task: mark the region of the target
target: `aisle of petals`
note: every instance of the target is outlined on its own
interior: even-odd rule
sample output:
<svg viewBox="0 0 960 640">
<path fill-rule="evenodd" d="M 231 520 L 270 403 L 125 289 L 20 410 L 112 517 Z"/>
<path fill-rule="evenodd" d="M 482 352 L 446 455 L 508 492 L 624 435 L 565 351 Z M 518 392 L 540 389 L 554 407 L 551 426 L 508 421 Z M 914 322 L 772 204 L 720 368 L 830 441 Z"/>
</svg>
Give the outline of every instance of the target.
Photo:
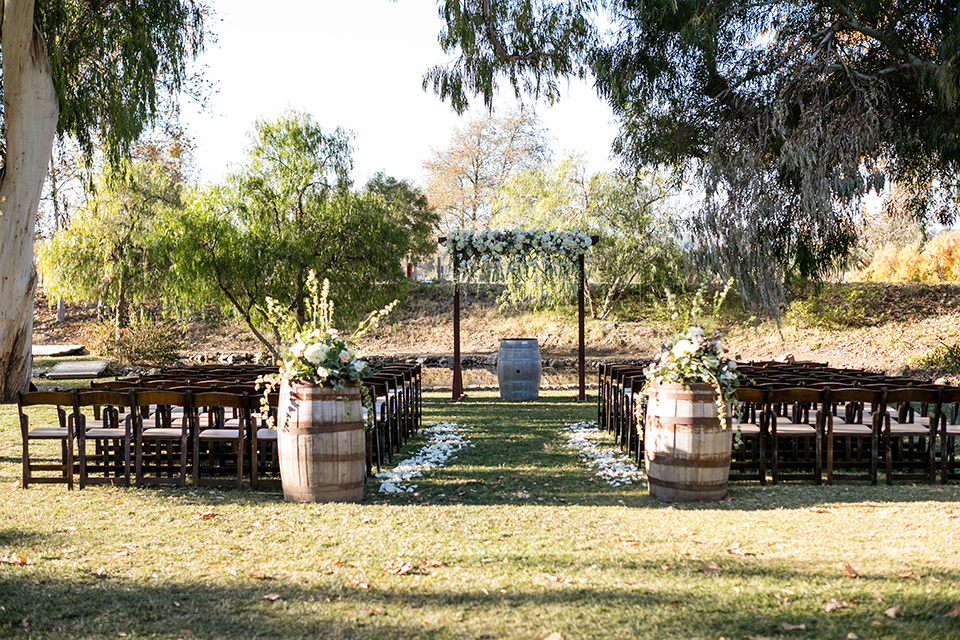
<svg viewBox="0 0 960 640">
<path fill-rule="evenodd" d="M 602 445 L 610 440 L 600 430 L 596 422 L 580 422 L 565 425 L 562 430 L 568 439 L 567 447 L 577 450 L 582 461 L 588 465 L 597 469 L 596 476 L 612 486 L 630 485 L 637 481 L 646 485 L 644 472 L 627 456 L 622 454 L 619 449 Z"/>
<path fill-rule="evenodd" d="M 473 447 L 463 433 L 470 428 L 454 423 L 441 423 L 428 426 L 421 431 L 428 439 L 428 443 L 409 458 L 401 462 L 391 470 L 375 474 L 381 481 L 379 493 L 413 493 L 418 486 L 410 483 L 411 479 L 421 476 L 427 471 L 444 466 L 461 449 L 468 446 Z"/>
</svg>

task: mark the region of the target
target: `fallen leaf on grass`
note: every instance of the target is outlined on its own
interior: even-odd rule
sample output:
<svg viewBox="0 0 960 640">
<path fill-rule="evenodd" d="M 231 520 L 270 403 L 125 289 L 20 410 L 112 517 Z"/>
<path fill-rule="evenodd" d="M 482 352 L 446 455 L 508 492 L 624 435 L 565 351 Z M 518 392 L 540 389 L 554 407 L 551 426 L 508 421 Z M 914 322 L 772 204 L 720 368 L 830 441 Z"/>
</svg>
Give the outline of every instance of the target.
<svg viewBox="0 0 960 640">
<path fill-rule="evenodd" d="M 105 568 L 101 567 L 94 571 L 93 574 L 94 575 L 98 577 L 102 577 L 104 576 L 106 572 Z"/>
<path fill-rule="evenodd" d="M 281 596 L 279 594 L 275 593 L 270 593 L 262 596 L 261 597 L 262 600 L 272 601 L 271 602 L 279 600 Z"/>
<path fill-rule="evenodd" d="M 371 607 L 371 608 L 367 610 L 366 614 L 370 616 L 378 615 L 382 615 L 384 613 L 383 610 L 376 607 Z"/>
<path fill-rule="evenodd" d="M 741 555 L 741 556 L 745 555 L 740 542 L 735 543 L 726 549 L 726 553 L 733 555 Z"/>
<path fill-rule="evenodd" d="M 849 578 L 859 578 L 859 573 L 848 563 L 844 563 L 843 566 L 844 575 Z"/>
<path fill-rule="evenodd" d="M 792 631 L 796 630 L 805 631 L 807 625 L 803 624 L 794 625 L 786 622 L 780 623 L 780 628 L 787 631 Z"/>
<path fill-rule="evenodd" d="M 404 575 L 410 572 L 414 569 L 413 565 L 402 561 L 397 566 L 387 569 L 383 569 L 384 573 L 387 573 L 397 575 Z"/>
<path fill-rule="evenodd" d="M 564 578 L 550 574 L 546 574 L 547 579 L 554 582 L 561 582 L 567 584 L 571 583 L 571 578 Z"/>
<path fill-rule="evenodd" d="M 11 490 L 15 490 L 23 488 L 22 487 L 22 481 L 15 481 L 10 487 Z"/>
<path fill-rule="evenodd" d="M 563 636 L 558 632 L 553 632 L 542 639 L 544 640 L 563 640 Z"/>
<path fill-rule="evenodd" d="M 844 609 L 849 607 L 850 601 L 841 602 L 835 599 L 831 599 L 824 604 L 824 611 L 829 613 L 830 612 L 836 610 Z"/>
<path fill-rule="evenodd" d="M 714 562 L 707 565 L 702 568 L 705 573 L 720 573 L 720 568 L 718 564 Z"/>
<path fill-rule="evenodd" d="M 782 596 L 778 594 L 773 594 L 773 596 L 776 600 L 782 604 L 787 604 L 789 601 L 789 599 Z"/>
<path fill-rule="evenodd" d="M 898 574 L 898 578 L 905 579 L 919 579 L 919 576 L 914 571 L 909 571 Z"/>
<path fill-rule="evenodd" d="M 355 579 L 351 579 L 350 581 L 352 585 L 364 590 L 369 588 L 369 584 L 364 582 L 359 581 Z"/>
<path fill-rule="evenodd" d="M 200 509 L 196 509 L 194 517 L 198 519 L 207 519 L 212 518 L 217 516 L 216 512 L 210 511 L 204 511 Z"/>
<path fill-rule="evenodd" d="M 828 510 L 822 507 L 818 507 L 814 506 L 814 507 L 809 507 L 808 512 L 815 513 L 826 513 L 827 511 Z"/>
<path fill-rule="evenodd" d="M 872 626 L 878 627 L 883 625 L 883 622 L 879 620 L 872 620 L 869 624 Z"/>
<path fill-rule="evenodd" d="M 426 560 L 421 563 L 425 566 L 430 567 L 439 567 L 446 566 L 445 562 L 437 560 Z"/>
<path fill-rule="evenodd" d="M 260 580 L 274 580 L 275 578 L 269 575 L 255 572 L 248 575 L 248 578 Z"/>
<path fill-rule="evenodd" d="M 960 618 L 960 603 L 956 603 L 951 610 L 951 611 L 944 615 L 944 617 L 951 618 Z"/>
<path fill-rule="evenodd" d="M 15 554 L 11 554 L 10 558 L 0 558 L 0 564 L 23 565 L 28 565 L 32 564 L 32 562 L 21 556 Z"/>
<path fill-rule="evenodd" d="M 894 620 L 904 609 L 904 605 L 896 605 L 885 610 L 884 615 Z"/>
</svg>

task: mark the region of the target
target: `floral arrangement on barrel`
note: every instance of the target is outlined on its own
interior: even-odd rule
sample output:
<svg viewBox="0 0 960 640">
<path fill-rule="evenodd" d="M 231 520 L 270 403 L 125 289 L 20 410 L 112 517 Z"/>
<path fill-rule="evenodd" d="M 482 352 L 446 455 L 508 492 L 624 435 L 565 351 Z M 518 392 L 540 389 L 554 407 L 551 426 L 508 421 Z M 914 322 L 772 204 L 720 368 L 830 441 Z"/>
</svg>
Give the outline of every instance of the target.
<svg viewBox="0 0 960 640">
<path fill-rule="evenodd" d="M 660 356 L 643 370 L 647 380 L 647 389 L 652 382 L 660 383 L 669 382 L 685 385 L 700 383 L 708 384 L 716 389 L 718 396 L 717 400 L 718 412 L 722 428 L 726 428 L 726 408 L 731 402 L 735 391 L 740 385 L 736 361 L 725 357 L 725 351 L 721 339 L 723 335 L 718 331 L 713 331 L 712 336 L 707 337 L 704 330 L 697 326 L 689 326 L 685 332 L 675 334 L 670 342 L 662 345 Z"/>
<path fill-rule="evenodd" d="M 391 313 L 398 301 L 394 301 L 385 307 L 368 315 L 349 338 L 342 337 L 337 329 L 331 326 L 334 304 L 329 298 L 330 281 L 325 279 L 321 287 L 318 283 L 314 271 L 310 270 L 306 283 L 309 295 L 306 300 L 305 320 L 302 324 L 275 300 L 267 297 L 268 311 L 278 326 L 293 328 L 294 333 L 283 348 L 279 373 L 259 377 L 258 382 L 265 390 L 260 404 L 264 415 L 269 415 L 269 394 L 283 382 L 306 382 L 328 386 L 340 390 L 349 384 L 359 384 L 364 407 L 373 407 L 368 390 L 360 384 L 363 378 L 375 373 L 353 345 L 366 333 L 374 328 Z M 272 414 L 268 420 L 272 428 L 276 427 Z"/>
</svg>

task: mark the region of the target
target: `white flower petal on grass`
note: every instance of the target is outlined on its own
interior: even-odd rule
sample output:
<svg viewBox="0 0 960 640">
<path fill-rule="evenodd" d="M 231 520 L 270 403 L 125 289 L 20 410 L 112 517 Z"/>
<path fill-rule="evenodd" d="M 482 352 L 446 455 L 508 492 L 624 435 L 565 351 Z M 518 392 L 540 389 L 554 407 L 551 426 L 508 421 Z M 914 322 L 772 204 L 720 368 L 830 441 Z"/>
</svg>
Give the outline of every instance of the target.
<svg viewBox="0 0 960 640">
<path fill-rule="evenodd" d="M 442 423 L 430 425 L 422 431 L 428 437 L 428 443 L 409 458 L 401 462 L 391 470 L 376 474 L 376 478 L 381 478 L 380 493 L 413 493 L 417 486 L 409 483 L 411 479 L 422 476 L 425 472 L 442 467 L 461 449 L 467 446 L 472 446 L 463 433 L 469 428 L 455 423 Z"/>
<path fill-rule="evenodd" d="M 608 437 L 600 431 L 596 422 L 581 422 L 565 425 L 562 430 L 568 439 L 567 446 L 576 450 L 584 463 L 597 469 L 596 475 L 610 485 L 616 487 L 631 484 L 636 481 L 645 481 L 644 471 L 639 469 L 629 457 L 623 454 L 616 448 L 602 446 L 610 442 Z"/>
</svg>

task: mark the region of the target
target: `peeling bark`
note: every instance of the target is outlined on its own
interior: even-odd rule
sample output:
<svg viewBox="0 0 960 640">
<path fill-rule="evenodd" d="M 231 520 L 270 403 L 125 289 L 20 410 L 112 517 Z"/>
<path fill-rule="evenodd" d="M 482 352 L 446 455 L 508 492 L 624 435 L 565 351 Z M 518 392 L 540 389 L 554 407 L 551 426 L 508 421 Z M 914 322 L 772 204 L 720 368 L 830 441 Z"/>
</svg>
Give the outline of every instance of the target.
<svg viewBox="0 0 960 640">
<path fill-rule="evenodd" d="M 33 252 L 35 218 L 47 165 L 50 159 L 58 116 L 58 104 L 50 65 L 43 36 L 34 26 L 34 2 L 30 0 L 2 1 L 1 21 L 3 90 L 6 145 L 6 154 L 0 186 L 0 401 L 14 400 L 17 393 L 29 388 L 35 287 L 37 281 Z"/>
</svg>

